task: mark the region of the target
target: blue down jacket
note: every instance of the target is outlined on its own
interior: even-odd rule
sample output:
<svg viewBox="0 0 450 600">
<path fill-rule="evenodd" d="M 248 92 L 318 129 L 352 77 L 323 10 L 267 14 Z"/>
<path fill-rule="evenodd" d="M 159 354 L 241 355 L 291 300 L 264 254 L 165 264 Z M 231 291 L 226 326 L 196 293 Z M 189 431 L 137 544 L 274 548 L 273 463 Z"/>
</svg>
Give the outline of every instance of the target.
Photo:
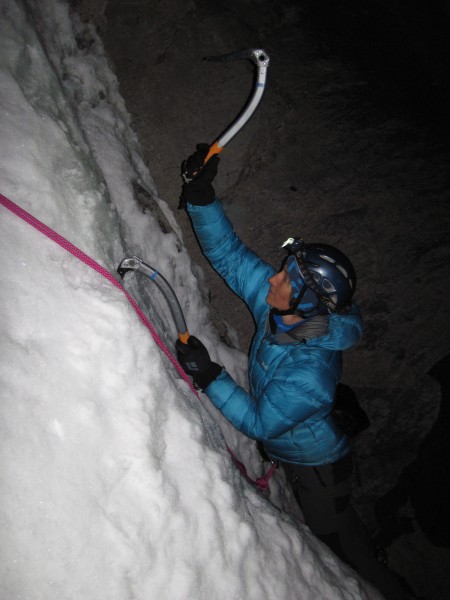
<svg viewBox="0 0 450 600">
<path fill-rule="evenodd" d="M 236 428 L 252 439 L 261 440 L 270 457 L 286 462 L 312 466 L 332 463 L 350 452 L 350 440 L 335 424 L 330 414 L 336 385 L 341 375 L 341 351 L 354 345 L 361 335 L 362 325 L 358 309 L 354 305 L 347 315 L 329 315 L 328 333 L 302 342 L 285 344 L 281 343 L 267 331 L 265 325 L 269 310 L 265 300 L 269 290 L 268 278 L 276 271 L 244 245 L 235 233 L 217 198 L 212 204 L 205 206 L 187 205 L 196 233 L 204 253 L 215 269 L 226 281 L 233 291 L 241 297 L 251 310 L 257 327 L 249 358 L 249 393 L 237 384 L 225 370 L 204 390 L 211 401 Z"/>
</svg>

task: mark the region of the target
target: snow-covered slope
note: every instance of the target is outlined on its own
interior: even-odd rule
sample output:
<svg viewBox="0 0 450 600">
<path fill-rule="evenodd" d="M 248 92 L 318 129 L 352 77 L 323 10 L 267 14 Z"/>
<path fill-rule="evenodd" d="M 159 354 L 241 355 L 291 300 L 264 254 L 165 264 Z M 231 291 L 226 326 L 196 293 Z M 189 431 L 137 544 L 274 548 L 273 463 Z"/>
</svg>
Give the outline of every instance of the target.
<svg viewBox="0 0 450 600">
<path fill-rule="evenodd" d="M 253 476 L 261 474 L 253 443 L 233 431 L 208 404 L 207 398 L 197 398 L 162 351 L 119 289 L 10 211 L 0 205 L 0 242 L 2 257 L 1 315 L 1 466 L 1 598 L 5 600 L 188 599 L 255 599 L 379 598 L 377 593 L 345 567 L 296 519 L 283 512 L 242 479 L 226 454 L 225 438 L 247 464 Z M 191 332 L 200 333 L 213 355 L 244 384 L 244 356 L 220 343 L 199 289 L 197 274 L 185 250 L 174 217 L 159 197 L 144 163 L 115 80 L 94 32 L 69 17 L 68 3 L 57 0 L 4 0 L 1 5 L 0 58 L 0 192 L 68 240 L 113 274 L 126 251 L 139 255 L 160 270 L 177 291 Z M 156 288 L 136 275 L 127 275 L 125 285 L 143 308 L 169 350 L 173 350 L 175 332 L 168 307 Z M 272 501 L 280 506 L 291 499 L 279 474 L 273 484 Z"/>
</svg>

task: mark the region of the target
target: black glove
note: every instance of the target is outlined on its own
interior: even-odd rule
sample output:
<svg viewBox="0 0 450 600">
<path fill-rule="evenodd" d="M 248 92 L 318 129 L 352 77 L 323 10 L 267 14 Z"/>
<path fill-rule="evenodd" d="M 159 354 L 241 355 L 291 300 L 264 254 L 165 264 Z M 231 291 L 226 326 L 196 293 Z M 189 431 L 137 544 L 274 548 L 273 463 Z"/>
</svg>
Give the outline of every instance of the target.
<svg viewBox="0 0 450 600">
<path fill-rule="evenodd" d="M 179 208 L 184 208 L 187 203 L 202 206 L 210 204 L 214 201 L 215 193 L 212 182 L 217 174 L 219 159 L 217 155 L 212 156 L 205 165 L 204 161 L 210 149 L 209 144 L 198 144 L 196 147 L 196 152 L 189 157 L 182 165 L 182 174 L 185 181 L 182 188 Z M 190 181 L 185 180 L 190 179 Z"/>
<path fill-rule="evenodd" d="M 199 389 L 204 390 L 213 381 L 218 377 L 222 370 L 221 366 L 211 361 L 208 351 L 201 341 L 193 336 L 189 336 L 187 345 L 178 340 L 176 341 L 177 358 L 186 373 L 191 376 L 195 384 Z"/>
</svg>

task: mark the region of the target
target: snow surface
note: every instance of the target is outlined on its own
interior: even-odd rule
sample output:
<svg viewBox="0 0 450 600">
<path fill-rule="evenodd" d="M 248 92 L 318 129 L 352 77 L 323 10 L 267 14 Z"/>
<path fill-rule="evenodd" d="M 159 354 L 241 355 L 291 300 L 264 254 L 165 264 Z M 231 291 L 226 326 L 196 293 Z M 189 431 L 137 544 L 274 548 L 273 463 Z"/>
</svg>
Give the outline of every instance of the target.
<svg viewBox="0 0 450 600">
<path fill-rule="evenodd" d="M 247 599 L 252 600 L 381 598 L 313 536 L 303 524 L 281 473 L 272 480 L 270 498 L 259 492 L 241 477 L 226 452 L 225 440 L 247 465 L 253 477 L 263 474 L 254 443 L 232 429 L 203 396 L 198 399 L 156 343 L 121 290 L 4 207 L 0 206 L 2 269 L 1 304 L 1 547 L 1 600 Z M 201 292 L 201 275 L 186 253 L 175 218 L 159 196 L 143 160 L 115 79 L 94 32 L 70 13 L 67 2 L 55 0 L 2 0 L 0 7 L 0 128 L 1 134 L 0 193 L 48 225 L 116 276 L 116 268 L 126 252 L 136 254 L 158 269 L 173 286 L 179 298 L 190 330 L 201 337 L 213 355 L 245 386 L 245 355 L 220 343 Z M 137 274 L 128 274 L 123 283 L 141 306 L 171 352 L 176 334 L 167 304 L 154 284 Z M 158 210 L 144 211 L 135 199 L 136 183 Z"/>
</svg>

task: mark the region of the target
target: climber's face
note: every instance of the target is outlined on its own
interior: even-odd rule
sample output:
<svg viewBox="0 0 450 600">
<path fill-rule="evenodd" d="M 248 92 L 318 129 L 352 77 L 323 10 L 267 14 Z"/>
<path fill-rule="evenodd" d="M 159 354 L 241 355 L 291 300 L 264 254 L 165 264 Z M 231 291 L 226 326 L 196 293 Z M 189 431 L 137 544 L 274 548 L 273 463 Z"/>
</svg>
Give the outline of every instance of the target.
<svg viewBox="0 0 450 600">
<path fill-rule="evenodd" d="M 268 281 L 270 285 L 270 289 L 265 302 L 272 307 L 282 311 L 290 309 L 290 303 L 292 295 L 292 288 L 286 266 L 277 273 L 271 277 Z"/>
</svg>

